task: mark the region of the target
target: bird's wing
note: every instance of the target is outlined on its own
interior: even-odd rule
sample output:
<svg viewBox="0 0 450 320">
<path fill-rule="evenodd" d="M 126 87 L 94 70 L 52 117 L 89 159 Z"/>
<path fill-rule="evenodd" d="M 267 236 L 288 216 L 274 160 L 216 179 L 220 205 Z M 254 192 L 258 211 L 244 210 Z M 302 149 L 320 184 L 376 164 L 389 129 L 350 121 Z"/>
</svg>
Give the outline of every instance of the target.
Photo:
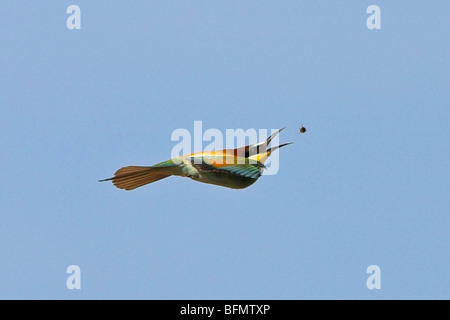
<svg viewBox="0 0 450 320">
<path fill-rule="evenodd" d="M 227 173 L 243 177 L 256 179 L 260 177 L 263 171 L 264 165 L 258 162 L 249 160 L 244 158 L 234 157 L 234 161 L 229 161 L 231 160 L 224 161 L 222 156 L 218 157 L 212 156 L 206 157 L 191 157 L 190 160 L 193 166 L 200 172 L 218 172 Z"/>
</svg>

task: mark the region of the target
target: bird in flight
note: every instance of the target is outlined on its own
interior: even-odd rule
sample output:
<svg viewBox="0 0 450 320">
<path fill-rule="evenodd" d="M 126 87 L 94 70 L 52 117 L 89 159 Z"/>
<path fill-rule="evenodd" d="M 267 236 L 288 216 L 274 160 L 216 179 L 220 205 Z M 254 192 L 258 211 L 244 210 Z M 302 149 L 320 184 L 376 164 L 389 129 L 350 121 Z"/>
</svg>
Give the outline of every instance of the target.
<svg viewBox="0 0 450 320">
<path fill-rule="evenodd" d="M 217 151 L 205 152 L 199 152 L 185 155 L 162 162 L 152 166 L 130 166 L 124 167 L 116 171 L 113 177 L 107 179 L 99 180 L 100 182 L 111 181 L 118 188 L 126 190 L 132 190 L 150 183 L 172 176 L 188 177 L 199 182 L 217 185 L 234 189 L 242 189 L 248 187 L 258 180 L 261 176 L 265 167 L 264 163 L 272 152 L 291 143 L 286 143 L 270 148 L 267 147 L 275 136 L 286 128 L 282 128 L 271 135 L 266 141 L 234 149 L 225 149 Z"/>
</svg>

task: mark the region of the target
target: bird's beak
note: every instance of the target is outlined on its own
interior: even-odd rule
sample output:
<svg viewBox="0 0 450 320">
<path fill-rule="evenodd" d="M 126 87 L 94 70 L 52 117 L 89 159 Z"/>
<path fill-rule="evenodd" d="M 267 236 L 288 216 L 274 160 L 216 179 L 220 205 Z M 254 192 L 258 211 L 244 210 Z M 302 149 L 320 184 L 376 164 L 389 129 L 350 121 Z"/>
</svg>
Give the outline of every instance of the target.
<svg viewBox="0 0 450 320">
<path fill-rule="evenodd" d="M 280 129 L 275 132 L 267 139 L 265 144 L 266 146 L 267 147 L 275 136 L 276 136 L 286 128 L 287 127 L 284 127 Z"/>
<path fill-rule="evenodd" d="M 287 145 L 292 144 L 291 141 L 290 143 L 286 143 L 270 148 L 263 152 L 258 153 L 256 156 L 256 158 L 251 158 L 258 161 L 263 164 L 266 160 L 271 154 L 274 151 L 278 149 Z"/>
<path fill-rule="evenodd" d="M 267 148 L 267 152 L 269 155 L 274 151 L 282 147 L 292 144 L 294 142 L 288 142 L 290 143 L 285 143 L 278 146 L 272 147 L 268 149 Z"/>
<path fill-rule="evenodd" d="M 283 127 L 285 128 L 282 128 L 273 133 L 270 137 L 268 137 L 266 141 L 258 143 L 250 147 L 255 148 L 254 150 L 253 148 L 253 152 L 258 153 L 263 152 L 268 149 L 267 148 L 270 143 L 273 139 L 275 137 L 287 127 Z"/>
</svg>

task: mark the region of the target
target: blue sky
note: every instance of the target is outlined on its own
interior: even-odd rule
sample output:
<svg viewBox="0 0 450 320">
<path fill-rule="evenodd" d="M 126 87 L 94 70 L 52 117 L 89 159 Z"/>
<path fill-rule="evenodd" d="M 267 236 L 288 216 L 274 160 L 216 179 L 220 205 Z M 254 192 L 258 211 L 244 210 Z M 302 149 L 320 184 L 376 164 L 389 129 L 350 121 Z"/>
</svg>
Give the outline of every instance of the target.
<svg viewBox="0 0 450 320">
<path fill-rule="evenodd" d="M 450 3 L 442 1 L 344 1 L 140 1 L 113 3 L 106 1 L 80 1 L 6 2 L 0 8 L 0 139 L 1 155 L 0 298 L 74 299 L 450 299 L 450 175 L 449 104 L 450 52 L 448 15 Z M 201 120 L 204 128 L 286 128 L 279 141 L 295 143 L 280 150 L 280 169 L 277 175 L 264 176 L 246 190 L 232 190 L 173 177 L 127 193 L 97 179 L 110 177 L 116 169 L 128 165 L 151 165 L 168 159 L 176 142 L 170 140 L 173 130 L 181 127 L 192 131 L 195 120 Z M 366 8 L 374 3 L 381 8 L 381 30 L 366 29 Z M 66 29 L 67 9 L 72 3 L 81 7 L 81 30 Z M 366 268 L 377 264 L 381 270 L 381 290 L 366 289 Z M 70 265 L 80 265 L 82 290 L 68 290 L 66 269 Z M 303 136 L 296 133 L 302 124 L 309 130 Z"/>
</svg>

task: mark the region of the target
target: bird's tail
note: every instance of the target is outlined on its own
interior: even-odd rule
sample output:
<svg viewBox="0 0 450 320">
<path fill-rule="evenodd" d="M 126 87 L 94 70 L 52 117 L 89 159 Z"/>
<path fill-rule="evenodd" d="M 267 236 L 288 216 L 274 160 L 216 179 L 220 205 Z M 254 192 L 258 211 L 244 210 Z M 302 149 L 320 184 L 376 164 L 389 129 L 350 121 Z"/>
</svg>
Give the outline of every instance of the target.
<svg viewBox="0 0 450 320">
<path fill-rule="evenodd" d="M 99 180 L 99 182 L 112 181 L 114 185 L 118 188 L 128 190 L 132 190 L 142 186 L 162 179 L 174 174 L 174 167 L 158 167 L 132 166 L 128 166 L 117 170 L 113 177 L 107 179 Z"/>
</svg>

